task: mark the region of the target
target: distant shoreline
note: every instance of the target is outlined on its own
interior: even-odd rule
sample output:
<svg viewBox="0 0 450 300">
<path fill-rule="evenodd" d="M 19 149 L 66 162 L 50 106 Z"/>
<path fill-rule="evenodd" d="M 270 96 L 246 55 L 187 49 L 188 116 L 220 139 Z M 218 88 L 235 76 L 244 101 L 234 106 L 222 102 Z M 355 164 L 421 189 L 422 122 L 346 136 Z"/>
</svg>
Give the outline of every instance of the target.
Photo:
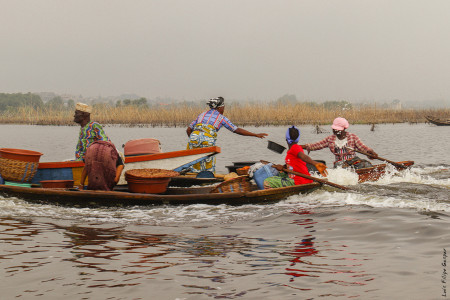
<svg viewBox="0 0 450 300">
<path fill-rule="evenodd" d="M 242 105 L 232 104 L 225 107 L 224 115 L 232 121 L 236 126 L 283 126 L 292 124 L 320 126 L 331 124 L 335 117 L 344 117 L 352 124 L 384 124 L 407 123 L 428 123 L 424 116 L 432 116 L 439 119 L 450 119 L 450 109 L 394 109 L 380 108 L 375 106 L 344 109 L 327 109 L 320 106 L 314 107 L 303 104 L 276 105 L 270 104 L 254 105 L 246 104 Z M 129 127 L 186 127 L 202 112 L 208 107 L 194 107 L 180 104 L 171 106 L 153 107 L 124 106 L 118 107 L 112 107 L 103 105 L 95 106 L 91 115 L 91 120 L 108 125 L 117 125 Z M 30 107 L 20 107 L 0 112 L 0 124 L 72 126 L 78 126 L 73 121 L 73 110 L 37 109 Z"/>
<path fill-rule="evenodd" d="M 106 123 L 98 122 L 104 127 L 112 127 L 135 128 L 187 128 L 188 124 L 184 126 L 185 125 L 170 125 L 138 124 L 130 124 L 110 123 Z M 281 124 L 272 124 L 256 125 L 247 123 L 245 124 L 236 124 L 237 126 L 245 128 L 246 127 L 259 127 L 272 126 L 276 127 L 281 126 L 297 125 L 298 126 L 315 126 L 313 127 L 331 126 L 332 123 L 322 124 L 291 123 Z M 385 125 L 389 124 L 393 125 L 400 124 L 408 124 L 412 125 L 419 124 L 432 124 L 425 120 L 424 122 L 398 122 L 376 123 L 351 123 L 351 125 L 365 125 L 369 126 L 376 125 Z M 57 124 L 59 125 L 51 124 L 37 124 L 15 123 L 1 123 L 0 121 L 0 125 L 6 125 L 29 126 L 64 126 L 75 127 L 80 126 L 76 123 L 70 124 Z M 92 121 L 97 121 L 96 119 Z"/>
</svg>

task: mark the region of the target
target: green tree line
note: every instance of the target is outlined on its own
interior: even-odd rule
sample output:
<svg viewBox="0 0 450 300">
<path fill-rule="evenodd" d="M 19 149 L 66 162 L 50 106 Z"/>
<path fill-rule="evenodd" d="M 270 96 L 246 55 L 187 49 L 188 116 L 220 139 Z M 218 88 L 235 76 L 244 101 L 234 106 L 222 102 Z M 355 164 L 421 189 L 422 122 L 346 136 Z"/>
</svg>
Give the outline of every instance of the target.
<svg viewBox="0 0 450 300">
<path fill-rule="evenodd" d="M 19 93 L 12 94 L 0 93 L 0 111 L 4 111 L 6 110 L 24 106 L 30 106 L 36 109 L 37 108 L 44 107 L 44 103 L 39 95 L 34 94 L 30 93 L 25 94 Z"/>
<path fill-rule="evenodd" d="M 0 93 L 0 112 L 19 107 L 30 106 L 35 109 L 40 108 L 46 108 L 54 110 L 72 110 L 75 106 L 74 100 L 69 100 L 66 102 L 59 96 L 57 96 L 44 103 L 39 95 L 31 93 L 16 93 L 12 94 Z M 347 110 L 352 108 L 352 104 L 346 101 L 327 101 L 321 104 L 310 102 L 302 102 L 305 104 L 314 107 L 323 107 L 330 110 L 337 109 Z M 147 108 L 151 106 L 146 98 L 142 97 L 138 99 L 131 99 L 117 100 L 115 106 L 118 107 L 134 106 L 143 108 Z M 277 101 L 272 102 L 273 105 L 292 105 L 300 103 L 297 99 L 295 95 L 286 94 L 276 100 Z M 195 107 L 200 105 L 200 103 L 183 101 L 181 104 Z M 102 103 L 88 103 L 94 106 L 106 106 L 109 104 L 101 102 Z M 166 104 L 169 106 L 176 105 L 176 103 Z M 109 103 L 110 106 L 114 105 L 113 103 Z M 239 101 L 233 104 L 241 103 Z M 161 105 L 155 103 L 157 106 Z"/>
<path fill-rule="evenodd" d="M 46 108 L 54 110 L 59 110 L 72 109 L 76 106 L 74 100 L 68 100 L 67 103 L 59 96 L 57 96 L 44 103 L 40 96 L 32 93 L 25 93 L 27 94 L 19 93 L 8 94 L 4 93 L 0 93 L 0 111 L 6 111 L 18 108 L 19 107 L 31 107 L 34 109 L 42 109 Z"/>
</svg>

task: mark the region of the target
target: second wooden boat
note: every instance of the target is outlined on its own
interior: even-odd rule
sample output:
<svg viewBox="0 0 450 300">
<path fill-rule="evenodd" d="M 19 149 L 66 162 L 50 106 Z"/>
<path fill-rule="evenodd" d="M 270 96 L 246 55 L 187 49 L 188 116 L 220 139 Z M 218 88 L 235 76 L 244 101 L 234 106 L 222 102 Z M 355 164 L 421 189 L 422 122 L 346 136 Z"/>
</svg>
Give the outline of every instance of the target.
<svg viewBox="0 0 450 300">
<path fill-rule="evenodd" d="M 21 199 L 40 203 L 64 205 L 85 207 L 98 206 L 122 206 L 145 205 L 169 205 L 208 204 L 215 205 L 222 204 L 239 205 L 264 203 L 278 201 L 292 195 L 311 192 L 321 187 L 321 183 L 316 183 L 264 190 L 258 190 L 256 185 L 251 185 L 249 191 L 245 192 L 236 192 L 210 193 L 215 187 L 213 186 L 192 188 L 168 188 L 166 192 L 162 194 L 153 194 L 131 193 L 123 186 L 114 191 L 95 191 L 71 189 L 52 189 L 37 187 L 27 187 L 7 185 L 0 185 L 0 193 L 9 196 L 17 197 Z"/>
<path fill-rule="evenodd" d="M 427 116 L 425 117 L 428 121 L 429 122 L 438 126 L 450 126 L 450 120 L 442 120 L 435 118 L 431 116 Z"/>
<path fill-rule="evenodd" d="M 359 169 L 355 170 L 355 171 L 358 175 L 358 182 L 374 181 L 378 180 L 381 176 L 385 174 L 386 170 L 387 164 L 381 164 L 377 165 L 372 166 L 374 167 Z M 401 162 L 397 162 L 398 164 L 403 165 L 406 167 L 404 168 L 400 168 L 396 167 L 396 169 L 401 170 L 403 170 L 413 165 L 415 161 L 403 161 Z"/>
</svg>

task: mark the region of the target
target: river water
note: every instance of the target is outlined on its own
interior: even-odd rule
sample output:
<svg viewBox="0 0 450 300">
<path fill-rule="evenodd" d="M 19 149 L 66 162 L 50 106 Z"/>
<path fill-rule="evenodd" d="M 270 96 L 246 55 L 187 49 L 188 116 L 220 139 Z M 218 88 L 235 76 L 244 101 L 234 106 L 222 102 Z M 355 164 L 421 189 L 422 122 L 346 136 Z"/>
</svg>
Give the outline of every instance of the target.
<svg viewBox="0 0 450 300">
<path fill-rule="evenodd" d="M 0 196 L 0 249 L 1 299 L 281 299 L 450 299 L 449 281 L 450 219 L 450 128 L 419 124 L 376 125 L 374 132 L 368 125 L 353 125 L 348 131 L 355 133 L 382 157 L 395 161 L 412 160 L 416 163 L 410 170 L 398 173 L 393 170 L 376 183 L 357 184 L 357 176 L 345 170 L 330 170 L 329 180 L 352 188 L 351 192 L 325 187 L 307 195 L 292 196 L 274 204 L 234 206 L 221 205 L 157 206 L 117 208 L 78 208 L 28 203 L 20 199 Z M 79 127 L 0 125 L 0 147 L 35 150 L 44 153 L 40 161 L 57 161 L 73 158 Z M 219 132 L 218 144 L 223 150 L 217 157 L 217 170 L 223 174 L 232 162 L 264 159 L 282 164 L 283 156 L 267 150 L 267 141 L 235 135 L 224 129 Z M 128 140 L 140 138 L 158 138 L 164 151 L 184 150 L 187 139 L 184 128 L 132 128 L 106 125 L 105 130 L 116 145 L 120 146 Z M 246 127 L 249 131 L 269 133 L 269 139 L 284 144 L 285 127 Z M 329 133 L 315 134 L 312 126 L 301 126 L 301 143 L 318 141 L 331 133 L 328 126 L 321 127 Z M 328 149 L 310 153 L 313 158 L 324 160 L 331 166 L 332 156 Z"/>
</svg>

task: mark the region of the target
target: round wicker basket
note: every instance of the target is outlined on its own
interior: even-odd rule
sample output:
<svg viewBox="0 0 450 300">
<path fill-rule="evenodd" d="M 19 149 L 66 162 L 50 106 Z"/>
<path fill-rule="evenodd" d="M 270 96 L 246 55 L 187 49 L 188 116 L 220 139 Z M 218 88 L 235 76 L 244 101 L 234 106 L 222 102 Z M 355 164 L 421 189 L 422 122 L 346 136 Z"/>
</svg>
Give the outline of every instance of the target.
<svg viewBox="0 0 450 300">
<path fill-rule="evenodd" d="M 39 162 L 29 162 L 10 159 L 0 157 L 0 173 L 3 179 L 5 180 L 25 183 L 26 182 L 30 182 L 36 173 L 38 168 Z"/>
<path fill-rule="evenodd" d="M 24 183 L 30 182 L 36 173 L 38 168 L 40 156 L 44 155 L 39 152 L 28 150 L 18 149 L 4 148 L 0 148 L 0 171 L 1 177 L 5 180 Z"/>
</svg>

